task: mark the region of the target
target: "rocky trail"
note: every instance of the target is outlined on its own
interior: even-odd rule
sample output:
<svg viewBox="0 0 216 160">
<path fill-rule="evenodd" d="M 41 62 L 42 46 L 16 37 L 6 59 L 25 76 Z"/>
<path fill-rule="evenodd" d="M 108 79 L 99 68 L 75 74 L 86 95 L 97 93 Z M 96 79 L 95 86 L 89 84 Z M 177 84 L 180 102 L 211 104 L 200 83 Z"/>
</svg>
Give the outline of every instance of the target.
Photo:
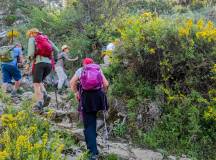
<svg viewBox="0 0 216 160">
<path fill-rule="evenodd" d="M 52 124 L 52 130 L 55 131 L 65 132 L 75 139 L 77 145 L 73 145 L 64 151 L 64 156 L 69 160 L 76 160 L 76 157 L 80 155 L 85 149 L 85 145 L 83 131 L 82 127 L 80 127 L 81 121 L 74 105 L 69 98 L 68 95 L 69 90 L 67 90 L 61 95 L 58 94 L 58 108 L 57 106 L 55 93 L 54 91 L 48 92 L 52 99 L 49 106 L 44 109 L 44 113 L 38 116 L 41 118 L 45 118 L 48 113 L 48 109 L 52 111 L 52 115 L 50 119 L 50 123 Z M 178 159 L 174 156 L 166 156 L 158 151 L 153 151 L 148 149 L 138 148 L 134 147 L 129 141 L 125 140 L 117 140 L 113 138 L 109 137 L 109 141 L 104 141 L 104 122 L 102 118 L 97 120 L 98 135 L 97 139 L 98 145 L 100 152 L 104 155 L 112 153 L 118 155 L 119 159 L 126 160 L 163 160 L 167 159 L 172 160 Z M 30 81 L 28 81 L 24 78 L 22 82 L 22 93 L 19 94 L 19 96 L 12 98 L 14 106 L 18 107 L 21 105 L 22 101 L 31 100 L 33 96 L 33 91 L 31 90 L 32 86 Z M 3 113 L 4 104 L 0 102 L 0 109 Z M 181 160 L 190 160 L 186 156 L 182 155 Z"/>
</svg>

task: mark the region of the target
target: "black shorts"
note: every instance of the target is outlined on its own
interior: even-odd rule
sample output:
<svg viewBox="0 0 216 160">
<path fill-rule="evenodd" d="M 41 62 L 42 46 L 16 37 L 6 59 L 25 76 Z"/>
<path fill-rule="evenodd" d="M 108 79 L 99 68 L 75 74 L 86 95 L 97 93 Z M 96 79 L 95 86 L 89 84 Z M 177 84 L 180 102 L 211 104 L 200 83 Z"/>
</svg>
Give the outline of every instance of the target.
<svg viewBox="0 0 216 160">
<path fill-rule="evenodd" d="M 52 65 L 48 63 L 40 62 L 42 63 L 39 63 L 35 64 L 33 71 L 33 83 L 39 83 L 43 82 L 44 79 L 50 74 L 52 69 Z"/>
</svg>

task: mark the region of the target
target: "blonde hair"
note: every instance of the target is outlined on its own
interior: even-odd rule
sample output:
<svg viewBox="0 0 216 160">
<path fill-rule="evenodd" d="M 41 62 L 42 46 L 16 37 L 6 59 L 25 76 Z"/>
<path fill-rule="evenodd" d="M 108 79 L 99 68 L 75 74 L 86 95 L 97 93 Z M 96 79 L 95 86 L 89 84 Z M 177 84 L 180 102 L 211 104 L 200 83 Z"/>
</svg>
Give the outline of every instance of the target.
<svg viewBox="0 0 216 160">
<path fill-rule="evenodd" d="M 40 32 L 37 28 L 33 28 L 29 30 L 28 30 L 26 34 L 28 38 L 29 37 L 31 37 L 29 36 L 33 33 L 39 33 Z"/>
</svg>

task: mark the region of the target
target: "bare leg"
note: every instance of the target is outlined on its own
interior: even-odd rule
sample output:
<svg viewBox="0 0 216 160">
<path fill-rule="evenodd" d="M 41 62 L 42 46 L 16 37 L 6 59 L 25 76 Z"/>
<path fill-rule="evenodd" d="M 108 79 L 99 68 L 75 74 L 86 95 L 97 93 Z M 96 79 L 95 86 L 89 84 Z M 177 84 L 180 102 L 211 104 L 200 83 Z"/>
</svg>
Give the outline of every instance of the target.
<svg viewBox="0 0 216 160">
<path fill-rule="evenodd" d="M 14 85 L 15 92 L 20 86 L 20 81 L 15 81 L 15 87 Z"/>
<path fill-rule="evenodd" d="M 43 95 L 41 91 L 42 90 L 41 87 L 41 83 L 35 83 L 33 84 L 34 86 L 35 97 L 38 102 L 39 101 L 43 102 Z"/>
<path fill-rule="evenodd" d="M 46 95 L 47 95 L 47 92 L 45 88 L 43 83 L 39 83 L 42 85 L 40 85 L 41 89 L 41 92 Z"/>
</svg>

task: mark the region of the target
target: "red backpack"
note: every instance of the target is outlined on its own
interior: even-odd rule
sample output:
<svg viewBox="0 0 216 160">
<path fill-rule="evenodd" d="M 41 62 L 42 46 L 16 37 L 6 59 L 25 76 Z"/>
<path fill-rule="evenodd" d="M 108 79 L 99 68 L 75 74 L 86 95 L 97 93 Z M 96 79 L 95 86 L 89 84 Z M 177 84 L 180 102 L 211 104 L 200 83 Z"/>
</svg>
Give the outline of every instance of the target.
<svg viewBox="0 0 216 160">
<path fill-rule="evenodd" d="M 52 57 L 53 48 L 51 43 L 49 41 L 48 37 L 46 35 L 38 34 L 35 38 L 35 44 L 36 48 L 35 57 L 38 55 L 45 57 L 47 57 L 51 59 Z"/>
</svg>

